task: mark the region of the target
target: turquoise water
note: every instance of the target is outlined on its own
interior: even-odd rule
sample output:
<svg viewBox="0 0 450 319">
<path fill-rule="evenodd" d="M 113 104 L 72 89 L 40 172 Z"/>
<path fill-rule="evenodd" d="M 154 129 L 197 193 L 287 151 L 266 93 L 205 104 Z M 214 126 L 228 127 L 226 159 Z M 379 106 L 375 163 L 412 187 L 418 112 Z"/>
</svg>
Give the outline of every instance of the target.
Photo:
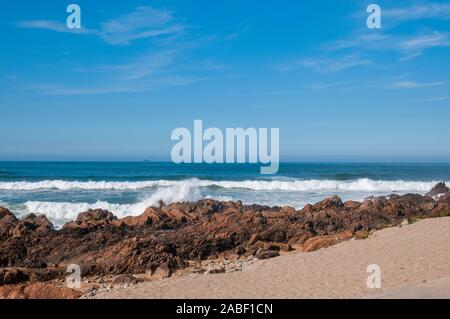
<svg viewBox="0 0 450 319">
<path fill-rule="evenodd" d="M 328 196 L 337 194 L 345 200 L 349 199 L 360 200 L 372 195 L 388 195 L 392 193 L 425 193 L 438 181 L 450 181 L 450 164 L 360 163 L 282 163 L 278 174 L 273 176 L 260 175 L 259 165 L 241 164 L 182 164 L 147 162 L 0 162 L 0 204 L 9 208 L 20 216 L 29 213 L 45 213 L 57 226 L 76 217 L 78 213 L 91 208 L 101 208 L 110 210 L 119 216 L 140 214 L 148 206 L 157 204 L 160 199 L 166 202 L 183 201 L 194 201 L 203 198 L 214 198 L 222 200 L 241 200 L 246 203 L 255 203 L 269 205 L 289 205 L 300 208 L 307 203 L 316 202 Z"/>
</svg>

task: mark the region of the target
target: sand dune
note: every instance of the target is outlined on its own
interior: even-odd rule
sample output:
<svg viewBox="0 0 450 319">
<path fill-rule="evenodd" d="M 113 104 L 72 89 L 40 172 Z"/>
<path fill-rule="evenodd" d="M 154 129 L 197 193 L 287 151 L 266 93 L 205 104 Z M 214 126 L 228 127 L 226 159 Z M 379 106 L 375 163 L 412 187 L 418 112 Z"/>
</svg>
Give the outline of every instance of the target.
<svg viewBox="0 0 450 319">
<path fill-rule="evenodd" d="M 242 272 L 208 275 L 195 274 L 170 278 L 159 281 L 146 282 L 138 286 L 110 292 L 96 296 L 100 298 L 362 298 L 418 298 L 437 297 L 450 298 L 450 217 L 423 220 L 411 225 L 389 228 L 376 232 L 370 239 L 349 241 L 311 253 L 292 252 L 273 259 L 258 261 Z M 381 266 L 381 289 L 367 289 L 367 267 L 370 263 Z"/>
</svg>

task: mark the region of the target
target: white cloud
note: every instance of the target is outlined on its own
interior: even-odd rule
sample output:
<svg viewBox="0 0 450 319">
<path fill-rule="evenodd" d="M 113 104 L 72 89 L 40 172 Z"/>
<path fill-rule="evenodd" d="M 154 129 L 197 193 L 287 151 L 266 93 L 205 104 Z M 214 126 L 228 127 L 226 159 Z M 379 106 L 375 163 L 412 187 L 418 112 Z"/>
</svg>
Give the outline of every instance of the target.
<svg viewBox="0 0 450 319">
<path fill-rule="evenodd" d="M 322 48 L 327 51 L 336 51 L 348 49 L 356 49 L 368 51 L 397 51 L 401 56 L 400 61 L 406 61 L 423 55 L 425 50 L 437 47 L 446 47 L 450 46 L 450 39 L 449 34 L 437 31 L 434 31 L 430 33 L 425 33 L 406 36 L 398 36 L 383 34 L 367 34 L 365 33 L 353 36 L 352 38 L 337 40 L 323 45 Z"/>
<path fill-rule="evenodd" d="M 383 18 L 393 18 L 399 20 L 408 20 L 431 19 L 433 18 L 446 20 L 450 19 L 450 3 L 432 3 L 428 3 L 418 4 L 408 7 L 388 9 L 383 9 L 382 12 Z"/>
<path fill-rule="evenodd" d="M 321 90 L 330 88 L 339 87 L 342 85 L 347 84 L 347 82 L 337 82 L 335 83 L 316 84 L 306 85 L 305 84 L 304 88 L 314 90 Z"/>
<path fill-rule="evenodd" d="M 332 58 L 316 58 L 302 59 L 289 62 L 276 66 L 277 71 L 286 72 L 295 70 L 301 67 L 311 69 L 317 72 L 325 74 L 336 73 L 348 69 L 359 66 L 370 65 L 371 61 L 368 59 L 360 57 L 356 55 L 347 55 L 342 57 Z"/>
<path fill-rule="evenodd" d="M 113 45 L 127 45 L 138 39 L 145 39 L 180 35 L 188 26 L 178 22 L 170 11 L 148 7 L 137 7 L 134 11 L 119 17 L 115 19 L 111 19 L 101 23 L 99 29 L 90 29 L 83 26 L 81 29 L 70 29 L 63 23 L 55 21 L 45 20 L 41 20 L 21 21 L 16 24 L 19 27 L 24 28 L 43 29 L 57 32 L 94 35 Z"/>
<path fill-rule="evenodd" d="M 170 86 L 182 86 L 187 85 L 207 79 L 205 78 L 189 76 L 169 75 L 170 76 L 159 77 L 137 82 L 135 81 L 128 83 L 108 84 L 95 84 L 87 86 L 69 86 L 57 84 L 44 84 L 31 86 L 29 89 L 41 95 L 96 95 L 116 93 L 139 93 L 155 91 Z"/>
<path fill-rule="evenodd" d="M 402 81 L 398 82 L 390 83 L 389 88 L 408 89 L 423 88 L 428 87 L 432 87 L 445 85 L 445 82 L 431 82 L 423 83 L 412 81 Z"/>
<path fill-rule="evenodd" d="M 441 101 L 445 101 L 450 100 L 450 96 L 440 96 L 438 97 L 433 97 L 426 100 L 427 101 L 436 102 Z"/>
<path fill-rule="evenodd" d="M 32 20 L 30 21 L 20 21 L 16 23 L 16 26 L 20 28 L 42 29 L 52 31 L 64 33 L 74 33 L 91 34 L 96 33 L 96 31 L 84 28 L 78 29 L 69 29 L 66 25 L 62 23 L 57 21 L 43 20 Z"/>
<path fill-rule="evenodd" d="M 119 74 L 120 78 L 124 80 L 136 80 L 162 72 L 167 67 L 174 63 L 178 55 L 178 51 L 174 50 L 163 50 L 163 51 L 151 53 L 144 55 L 142 55 L 124 64 L 108 65 L 99 67 L 100 71 L 113 72 Z"/>
</svg>

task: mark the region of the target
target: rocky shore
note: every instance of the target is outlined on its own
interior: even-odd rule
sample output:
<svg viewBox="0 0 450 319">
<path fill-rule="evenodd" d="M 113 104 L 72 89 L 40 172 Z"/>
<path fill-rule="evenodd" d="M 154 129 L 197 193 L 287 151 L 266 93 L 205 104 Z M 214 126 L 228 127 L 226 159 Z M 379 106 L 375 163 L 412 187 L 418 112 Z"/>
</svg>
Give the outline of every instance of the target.
<svg viewBox="0 0 450 319">
<path fill-rule="evenodd" d="M 88 296 L 116 287 L 124 287 L 146 281 L 192 273 L 214 274 L 240 271 L 257 259 L 268 259 L 297 250 L 310 252 L 351 239 L 365 239 L 375 230 L 412 223 L 425 218 L 450 216 L 450 190 L 441 182 L 425 196 L 414 194 L 367 198 L 362 202 L 350 201 L 344 202 L 338 197 L 332 197 L 299 210 L 289 207 L 271 207 L 256 205 L 244 205 L 240 202 L 222 202 L 208 199 L 192 203 L 177 203 L 166 205 L 162 201 L 158 207 L 150 207 L 140 216 L 119 219 L 110 212 L 101 210 L 92 210 L 79 214 L 76 220 L 66 224 L 60 229 L 56 229 L 44 215 L 30 215 L 19 220 L 8 209 L 0 207 L 0 298 L 78 298 L 83 295 Z M 72 263 L 80 266 L 83 286 L 78 291 L 65 287 L 66 268 Z"/>
</svg>

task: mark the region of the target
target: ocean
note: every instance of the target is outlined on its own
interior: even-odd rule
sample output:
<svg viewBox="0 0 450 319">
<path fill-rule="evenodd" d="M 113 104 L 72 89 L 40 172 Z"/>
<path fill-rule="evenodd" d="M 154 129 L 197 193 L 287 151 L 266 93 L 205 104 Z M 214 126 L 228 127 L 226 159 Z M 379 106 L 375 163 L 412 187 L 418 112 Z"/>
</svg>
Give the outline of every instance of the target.
<svg viewBox="0 0 450 319">
<path fill-rule="evenodd" d="M 157 205 L 160 200 L 169 203 L 179 201 L 196 201 L 203 198 L 212 198 L 220 200 L 240 200 L 248 204 L 277 205 L 281 206 L 288 205 L 301 208 L 308 203 L 314 203 L 332 195 L 338 195 L 344 200 L 362 200 L 369 196 L 412 193 L 426 194 L 438 181 L 450 182 L 450 164 L 398 163 L 281 163 L 279 173 L 273 176 L 260 175 L 260 165 L 246 164 L 176 164 L 165 162 L 0 162 L 0 206 L 6 207 L 20 217 L 30 213 L 43 213 L 58 227 L 71 220 L 75 219 L 78 214 L 91 208 L 100 208 L 109 210 L 119 217 L 141 214 L 148 206 Z"/>
</svg>

